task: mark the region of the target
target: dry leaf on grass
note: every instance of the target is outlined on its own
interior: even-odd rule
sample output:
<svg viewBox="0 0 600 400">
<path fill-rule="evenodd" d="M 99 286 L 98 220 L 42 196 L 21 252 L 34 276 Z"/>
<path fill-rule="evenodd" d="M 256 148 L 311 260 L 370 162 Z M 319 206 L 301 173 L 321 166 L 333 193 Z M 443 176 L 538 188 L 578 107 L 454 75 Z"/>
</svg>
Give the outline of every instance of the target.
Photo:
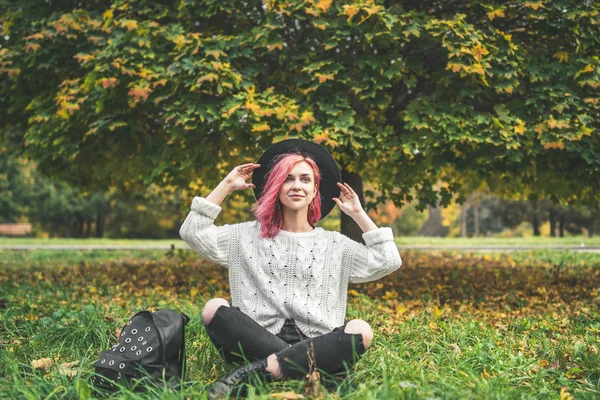
<svg viewBox="0 0 600 400">
<path fill-rule="evenodd" d="M 68 377 L 72 377 L 76 376 L 78 371 L 76 367 L 80 364 L 77 360 L 72 362 L 66 362 L 56 366 L 57 371 L 61 374 Z M 31 361 L 31 366 L 35 369 L 40 369 L 48 374 L 50 372 L 54 364 L 52 359 L 48 358 L 44 358 L 40 359 Z"/>
<path fill-rule="evenodd" d="M 296 393 L 292 391 L 288 391 L 288 392 L 275 393 L 270 395 L 271 398 L 283 399 L 286 400 L 303 399 L 306 398 L 302 395 Z"/>
<path fill-rule="evenodd" d="M 31 366 L 35 369 L 40 369 L 44 371 L 48 371 L 51 369 L 53 361 L 49 358 L 41 358 L 43 359 L 34 360 L 31 362 Z"/>
<path fill-rule="evenodd" d="M 57 367 L 59 373 L 68 377 L 73 377 L 77 375 L 78 371 L 77 372 L 77 367 L 79 363 L 78 361 L 74 361 L 72 362 L 64 363 L 58 366 Z"/>
</svg>

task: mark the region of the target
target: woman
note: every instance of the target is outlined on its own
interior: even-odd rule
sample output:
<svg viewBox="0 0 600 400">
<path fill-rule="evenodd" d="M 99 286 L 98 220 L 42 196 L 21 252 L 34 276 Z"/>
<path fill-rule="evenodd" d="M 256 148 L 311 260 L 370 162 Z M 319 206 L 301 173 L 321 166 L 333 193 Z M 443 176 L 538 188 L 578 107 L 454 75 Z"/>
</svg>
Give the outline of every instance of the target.
<svg viewBox="0 0 600 400">
<path fill-rule="evenodd" d="M 189 213 L 180 230 L 181 236 L 194 250 L 229 270 L 232 304 L 221 298 L 209 300 L 203 309 L 202 316 L 209 337 L 228 362 L 247 360 L 252 362 L 231 371 L 209 388 L 209 398 L 221 397 L 240 387 L 253 373 L 272 379 L 304 377 L 313 367 L 328 373 L 336 372 L 353 363 L 370 345 L 374 334 L 368 323 L 357 319 L 344 323 L 348 283 L 368 282 L 382 277 L 401 267 L 401 259 L 390 228 L 378 228 L 362 208 L 357 195 L 348 184 L 339 183 L 339 171 L 331 155 L 318 144 L 292 138 L 269 147 L 257 163 L 245 164 L 237 167 L 205 198 L 195 197 Z M 215 227 L 214 221 L 221 210 L 220 204 L 232 191 L 254 188 L 258 200 L 253 208 L 257 221 Z M 315 223 L 327 214 L 336 205 L 361 227 L 366 245 L 360 244 L 338 233 L 315 228 Z"/>
</svg>

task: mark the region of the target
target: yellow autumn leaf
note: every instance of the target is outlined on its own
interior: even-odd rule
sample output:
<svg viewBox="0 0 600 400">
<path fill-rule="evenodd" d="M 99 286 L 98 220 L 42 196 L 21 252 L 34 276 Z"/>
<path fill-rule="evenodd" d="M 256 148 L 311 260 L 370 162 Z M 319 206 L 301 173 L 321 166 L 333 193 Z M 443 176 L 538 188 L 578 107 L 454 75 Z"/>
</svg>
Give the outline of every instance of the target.
<svg viewBox="0 0 600 400">
<path fill-rule="evenodd" d="M 314 75 L 318 78 L 319 82 L 319 83 L 323 83 L 328 80 L 333 80 L 334 78 L 334 74 L 325 74 L 317 73 Z"/>
<path fill-rule="evenodd" d="M 526 2 L 522 5 L 525 7 L 530 8 L 536 11 L 540 8 L 544 8 L 543 1 L 537 1 L 535 2 Z"/>
<path fill-rule="evenodd" d="M 393 300 L 398 298 L 398 293 L 394 290 L 390 291 L 386 291 L 384 296 L 383 297 L 384 300 Z"/>
<path fill-rule="evenodd" d="M 185 36 L 184 35 L 180 35 L 171 40 L 176 44 L 175 50 L 179 50 L 187 44 L 188 42 Z"/>
<path fill-rule="evenodd" d="M 124 20 L 120 22 L 121 27 L 126 27 L 128 31 L 130 31 L 137 28 L 138 26 L 137 21 L 133 20 Z"/>
<path fill-rule="evenodd" d="M 314 141 L 319 144 L 329 139 L 329 136 L 328 131 L 325 131 L 325 132 L 315 135 L 313 138 Z"/>
<path fill-rule="evenodd" d="M 330 8 L 332 1 L 333 0 L 319 0 L 317 4 L 314 6 L 317 8 L 322 12 L 325 13 Z"/>
<path fill-rule="evenodd" d="M 25 46 L 25 51 L 27 52 L 31 51 L 36 52 L 40 47 L 41 46 L 37 43 L 30 43 Z"/>
<path fill-rule="evenodd" d="M 112 9 L 108 9 L 110 10 L 105 11 L 102 16 L 103 16 L 103 19 L 108 20 L 113 18 L 114 14 Z"/>
<path fill-rule="evenodd" d="M 399 316 L 403 315 L 407 312 L 407 308 L 403 305 L 405 304 L 399 304 L 396 308 L 396 315 Z"/>
<path fill-rule="evenodd" d="M 253 125 L 252 130 L 252 132 L 261 132 L 270 130 L 270 126 L 266 123 L 261 123 L 263 124 L 257 124 Z"/>
<path fill-rule="evenodd" d="M 357 14 L 360 10 L 360 8 L 356 5 L 345 5 L 343 6 L 344 12 L 348 17 L 348 23 L 352 18 L 353 16 Z"/>
<path fill-rule="evenodd" d="M 503 18 L 505 17 L 504 8 L 501 8 L 497 9 L 487 13 L 488 18 L 491 20 L 495 19 L 496 18 Z"/>
<path fill-rule="evenodd" d="M 216 74 L 214 73 L 210 73 L 208 74 L 203 76 L 199 78 L 196 82 L 196 85 L 205 81 L 209 81 L 209 82 L 217 80 L 220 77 Z"/>
<path fill-rule="evenodd" d="M 489 54 L 489 52 L 486 48 L 479 44 L 473 48 L 471 52 L 473 56 L 477 61 L 481 61 L 481 60 L 484 56 Z"/>
<path fill-rule="evenodd" d="M 446 70 L 447 69 L 451 69 L 453 73 L 454 72 L 458 72 L 465 67 L 464 65 L 455 63 L 448 63 Z"/>
<path fill-rule="evenodd" d="M 534 131 L 539 134 L 542 134 L 544 130 L 544 126 L 543 123 L 536 124 Z"/>
<path fill-rule="evenodd" d="M 325 30 L 328 25 L 326 22 L 320 22 L 313 21 L 313 26 L 321 30 Z"/>
<path fill-rule="evenodd" d="M 559 62 L 564 63 L 562 62 L 567 62 L 569 57 L 568 53 L 565 51 L 557 51 L 559 52 L 555 52 L 552 56 L 558 60 Z"/>
<path fill-rule="evenodd" d="M 553 143 L 548 143 L 544 144 L 544 149 L 564 149 L 564 143 L 562 142 L 551 142 Z"/>
<path fill-rule="evenodd" d="M 260 114 L 261 109 L 259 105 L 248 101 L 245 104 L 246 109 L 250 110 L 251 111 L 255 114 L 257 115 Z"/>
<path fill-rule="evenodd" d="M 273 43 L 269 45 L 269 47 L 268 51 L 272 51 L 276 49 L 283 50 L 283 46 L 282 42 L 277 42 L 279 43 Z"/>
<path fill-rule="evenodd" d="M 153 90 L 149 87 L 144 87 L 139 85 L 135 85 L 132 89 L 129 90 L 128 95 L 134 97 L 136 102 L 140 101 L 142 99 L 146 100 L 151 92 Z"/>
<path fill-rule="evenodd" d="M 522 135 L 525 133 L 526 129 L 525 122 L 519 119 L 516 120 L 518 121 L 516 121 L 518 125 L 514 127 L 514 132 L 520 135 Z"/>
</svg>

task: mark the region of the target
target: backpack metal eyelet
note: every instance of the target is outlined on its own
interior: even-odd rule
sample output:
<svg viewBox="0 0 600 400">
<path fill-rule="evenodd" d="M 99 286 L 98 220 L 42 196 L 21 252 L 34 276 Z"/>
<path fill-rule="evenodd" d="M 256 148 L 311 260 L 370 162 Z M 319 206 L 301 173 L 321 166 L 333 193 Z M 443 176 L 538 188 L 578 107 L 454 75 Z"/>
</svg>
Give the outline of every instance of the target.
<svg viewBox="0 0 600 400">
<path fill-rule="evenodd" d="M 126 351 L 125 350 L 125 347 L 121 347 L 119 351 L 122 352 Z"/>
<path fill-rule="evenodd" d="M 102 359 L 101 364 L 105 364 L 106 363 L 106 359 Z"/>
<path fill-rule="evenodd" d="M 144 345 L 148 344 L 147 343 L 147 341 L 145 341 L 141 344 Z"/>
<path fill-rule="evenodd" d="M 131 338 L 127 338 L 125 341 L 126 343 L 130 343 L 131 342 Z"/>
<path fill-rule="evenodd" d="M 138 339 L 138 341 L 143 341 L 143 337 L 141 335 Z"/>
<path fill-rule="evenodd" d="M 137 329 L 132 329 L 131 333 L 134 335 L 137 334 Z"/>
<path fill-rule="evenodd" d="M 109 364 L 110 366 L 114 365 L 114 362 L 116 361 L 112 360 L 108 362 L 110 363 Z"/>
<path fill-rule="evenodd" d="M 120 369 L 123 369 L 125 366 L 124 362 L 123 364 L 122 362 L 119 366 Z"/>
<path fill-rule="evenodd" d="M 145 332 L 149 332 L 151 329 L 152 328 L 148 327 L 145 329 Z"/>
<path fill-rule="evenodd" d="M 120 335 L 121 336 L 125 336 L 126 331 L 124 330 L 123 330 Z"/>
<path fill-rule="evenodd" d="M 141 350 L 139 350 L 136 352 L 136 356 L 137 354 L 138 356 L 141 354 Z"/>
<path fill-rule="evenodd" d="M 154 349 L 152 347 L 148 347 L 146 350 L 148 352 L 150 352 Z"/>
</svg>

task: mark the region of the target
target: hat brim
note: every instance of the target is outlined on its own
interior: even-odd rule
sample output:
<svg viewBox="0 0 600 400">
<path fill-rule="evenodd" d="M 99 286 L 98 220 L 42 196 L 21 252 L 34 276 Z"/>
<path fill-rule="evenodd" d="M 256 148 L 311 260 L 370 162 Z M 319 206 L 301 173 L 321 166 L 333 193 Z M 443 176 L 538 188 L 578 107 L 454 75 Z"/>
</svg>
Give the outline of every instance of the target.
<svg viewBox="0 0 600 400">
<path fill-rule="evenodd" d="M 332 198 L 340 196 L 340 190 L 336 183 L 341 181 L 341 174 L 337 165 L 331 154 L 323 147 L 316 143 L 300 139 L 289 139 L 271 145 L 263 154 L 257 162 L 261 166 L 253 171 L 252 181 L 255 186 L 254 191 L 257 200 L 260 199 L 266 180 L 266 176 L 273 166 L 277 156 L 287 153 L 297 153 L 309 156 L 314 160 L 318 167 L 321 175 L 320 187 L 321 199 L 321 219 L 328 215 L 334 207 L 335 203 Z"/>
</svg>

